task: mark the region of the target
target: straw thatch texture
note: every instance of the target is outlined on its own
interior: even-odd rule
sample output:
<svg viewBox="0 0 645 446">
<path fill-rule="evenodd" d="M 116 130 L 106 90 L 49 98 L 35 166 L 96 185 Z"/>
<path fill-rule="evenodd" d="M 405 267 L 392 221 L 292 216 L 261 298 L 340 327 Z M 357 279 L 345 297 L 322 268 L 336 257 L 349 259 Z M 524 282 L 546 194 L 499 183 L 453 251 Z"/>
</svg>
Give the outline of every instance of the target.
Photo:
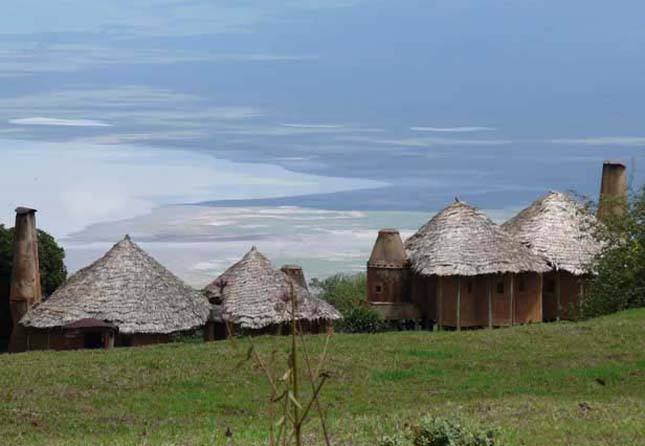
<svg viewBox="0 0 645 446">
<path fill-rule="evenodd" d="M 297 319 L 312 321 L 324 320 L 329 321 L 336 320 L 342 317 L 335 308 L 323 300 L 312 296 L 308 290 L 299 285 L 281 270 L 274 269 L 269 260 L 254 247 L 242 259 L 231 267 L 205 288 L 204 292 L 211 301 L 217 302 L 211 316 L 216 321 L 227 321 L 243 328 L 257 330 L 271 325 L 284 323 L 291 319 L 290 285 L 292 284 L 297 300 Z"/>
<path fill-rule="evenodd" d="M 199 291 L 193 289 L 176 277 L 134 243 L 127 236 L 100 259 L 70 277 L 48 300 L 33 308 L 20 322 L 26 327 L 45 328 L 63 326 L 79 320 L 89 318 L 106 321 L 116 325 L 122 334 L 146 333 L 151 334 L 165 334 L 197 328 L 205 324 L 210 308 L 208 301 Z"/>
<path fill-rule="evenodd" d="M 427 275 L 449 276 L 453 275 L 472 276 L 483 274 L 531 272 L 543 272 L 549 270 L 545 260 L 533 253 L 511 236 L 502 230 L 484 214 L 467 204 L 459 201 L 441 211 L 407 240 L 405 245 L 413 270 L 420 274 Z"/>
<path fill-rule="evenodd" d="M 591 214 L 579 203 L 567 195 L 559 192 L 552 191 L 534 202 L 500 227 L 511 234 L 536 253 L 545 257 L 555 270 L 564 270 L 576 275 L 587 274 L 590 263 L 600 251 L 602 245 L 593 235 L 594 226 L 597 222 L 596 218 Z"/>
</svg>

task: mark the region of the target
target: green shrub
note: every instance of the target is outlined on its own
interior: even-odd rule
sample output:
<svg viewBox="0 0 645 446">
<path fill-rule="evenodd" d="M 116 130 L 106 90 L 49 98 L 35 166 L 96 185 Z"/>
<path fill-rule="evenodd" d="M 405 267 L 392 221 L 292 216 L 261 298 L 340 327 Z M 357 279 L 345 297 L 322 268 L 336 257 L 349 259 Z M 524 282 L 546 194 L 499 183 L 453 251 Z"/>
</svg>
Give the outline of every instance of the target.
<svg viewBox="0 0 645 446">
<path fill-rule="evenodd" d="M 598 225 L 598 237 L 605 243 L 605 247 L 592 265 L 592 269 L 596 274 L 588 280 L 585 298 L 581 304 L 581 315 L 586 318 L 599 316 L 631 308 L 645 307 L 645 185 L 639 192 L 631 197 L 625 215 L 606 218 L 602 225 Z"/>
<path fill-rule="evenodd" d="M 408 444 L 404 436 L 398 434 L 390 436 L 384 436 L 378 441 L 378 446 L 405 446 Z"/>
<path fill-rule="evenodd" d="M 310 284 L 312 289 L 317 289 L 320 297 L 331 304 L 342 313 L 344 319 L 335 323 L 335 329 L 340 332 L 359 333 L 373 333 L 386 330 L 385 324 L 377 312 L 366 307 L 365 303 L 367 290 L 365 273 L 355 274 L 356 275 L 337 274 L 323 280 L 313 279 Z"/>
<path fill-rule="evenodd" d="M 374 333 L 384 331 L 385 325 L 379 314 L 374 310 L 361 306 L 357 306 L 344 315 L 344 319 L 339 322 L 337 329 L 340 331 L 350 333 Z"/>
<path fill-rule="evenodd" d="M 177 343 L 196 344 L 200 344 L 204 342 L 204 334 L 202 329 L 198 329 L 190 331 L 174 334 L 170 336 L 171 342 Z"/>
<path fill-rule="evenodd" d="M 496 433 L 492 430 L 487 430 L 469 429 L 457 422 L 437 417 L 426 417 L 421 424 L 416 430 L 413 441 L 413 446 L 495 446 L 494 438 Z"/>
<path fill-rule="evenodd" d="M 47 296 L 54 292 L 67 278 L 67 271 L 64 263 L 65 253 L 62 247 L 60 247 L 52 236 L 44 231 L 38 229 L 38 248 L 42 293 Z M 2 225 L 0 225 L 0 283 L 9 283 L 11 279 L 11 275 L 13 260 L 13 228 L 7 229 Z"/>
<path fill-rule="evenodd" d="M 385 436 L 380 439 L 377 446 L 495 446 L 496 442 L 497 432 L 491 429 L 487 430 L 467 428 L 458 422 L 439 417 L 424 417 L 419 426 L 413 426 L 406 437 L 400 433 L 390 436 Z"/>
<path fill-rule="evenodd" d="M 312 288 L 319 290 L 319 297 L 330 303 L 332 305 L 344 315 L 346 315 L 355 308 L 360 306 L 365 301 L 367 292 L 366 279 L 366 275 L 363 273 L 355 275 L 337 274 L 322 280 L 314 278 L 310 284 Z"/>
</svg>

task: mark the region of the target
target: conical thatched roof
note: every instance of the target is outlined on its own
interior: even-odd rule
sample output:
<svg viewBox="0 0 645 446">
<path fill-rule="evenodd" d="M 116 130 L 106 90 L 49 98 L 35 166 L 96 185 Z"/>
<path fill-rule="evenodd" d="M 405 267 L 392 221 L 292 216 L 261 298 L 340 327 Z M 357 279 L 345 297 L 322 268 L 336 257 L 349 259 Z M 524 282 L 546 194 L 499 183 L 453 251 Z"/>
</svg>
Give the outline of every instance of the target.
<svg viewBox="0 0 645 446">
<path fill-rule="evenodd" d="M 241 259 L 205 288 L 204 292 L 210 300 L 218 302 L 216 312 L 219 318 L 248 329 L 259 329 L 274 324 L 279 324 L 291 320 L 290 284 L 292 284 L 297 298 L 297 320 L 334 320 L 342 318 L 340 313 L 332 306 L 323 300 L 313 296 L 304 288 L 291 279 L 287 274 L 280 270 L 274 269 L 269 260 L 254 247 Z"/>
<path fill-rule="evenodd" d="M 379 231 L 377 239 L 373 247 L 368 263 L 368 267 L 395 268 L 403 268 L 408 266 L 408 261 L 406 252 L 398 230 L 392 229 L 383 229 Z"/>
<path fill-rule="evenodd" d="M 577 275 L 587 272 L 590 262 L 600 251 L 601 245 L 593 235 L 593 228 L 597 221 L 595 217 L 586 211 L 582 205 L 567 195 L 559 192 L 552 191 L 534 202 L 511 219 L 504 223 L 501 228 L 520 240 L 524 244 L 538 254 L 543 255 L 555 270 L 564 270 Z"/>
<path fill-rule="evenodd" d="M 105 321 L 115 325 L 122 334 L 145 333 L 163 334 L 192 329 L 205 324 L 210 308 L 208 301 L 199 291 L 193 289 L 176 277 L 134 243 L 126 236 L 101 258 L 73 275 L 44 302 L 30 310 L 21 321 L 24 326 L 39 328 L 61 327 L 79 320 L 88 318 Z"/>
<path fill-rule="evenodd" d="M 459 201 L 441 211 L 406 241 L 406 249 L 413 269 L 420 274 L 445 276 L 456 275 L 471 276 L 483 274 L 531 272 L 543 272 L 549 270 L 545 260 L 535 254 L 501 229 L 484 214 L 468 204 Z"/>
</svg>

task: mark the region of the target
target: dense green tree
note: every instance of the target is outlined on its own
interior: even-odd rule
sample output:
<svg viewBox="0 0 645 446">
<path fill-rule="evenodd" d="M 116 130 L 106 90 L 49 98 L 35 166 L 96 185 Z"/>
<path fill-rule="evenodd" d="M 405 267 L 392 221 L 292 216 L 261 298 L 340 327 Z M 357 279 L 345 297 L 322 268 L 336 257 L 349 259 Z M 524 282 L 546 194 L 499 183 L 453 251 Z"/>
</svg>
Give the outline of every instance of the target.
<svg viewBox="0 0 645 446">
<path fill-rule="evenodd" d="M 367 289 L 366 274 L 362 273 L 353 275 L 343 274 L 336 274 L 323 280 L 316 279 L 312 279 L 310 284 L 313 289 L 318 289 L 321 295 L 318 296 L 330 303 L 344 315 L 345 315 L 365 301 Z"/>
<path fill-rule="evenodd" d="M 4 285 L 7 286 L 9 282 L 11 274 L 12 256 L 12 237 L 11 232 L 4 227 L 4 225 L 0 225 L 0 286 Z"/>
<path fill-rule="evenodd" d="M 385 330 L 386 326 L 379 313 L 365 305 L 367 286 L 366 274 L 360 273 L 355 275 L 337 274 L 323 280 L 313 279 L 310 284 L 312 289 L 319 291 L 319 296 L 331 304 L 343 314 L 343 319 L 334 324 L 337 331 L 355 333 L 372 333 Z"/>
<path fill-rule="evenodd" d="M 582 304 L 582 316 L 587 317 L 593 317 L 626 309 L 645 306 L 645 184 L 631 197 L 624 215 L 608 217 L 598 228 L 598 236 L 606 245 L 594 262 L 593 270 L 596 274 L 588 281 L 587 296 Z"/>
<path fill-rule="evenodd" d="M 64 282 L 67 276 L 67 271 L 64 262 L 65 253 L 63 248 L 59 246 L 51 235 L 42 230 L 38 230 L 39 252 L 39 258 L 42 290 L 45 296 L 50 295 L 59 286 Z M 11 273 L 13 258 L 13 228 L 7 229 L 2 225 L 0 225 L 0 283 L 8 284 L 11 279 Z"/>
</svg>

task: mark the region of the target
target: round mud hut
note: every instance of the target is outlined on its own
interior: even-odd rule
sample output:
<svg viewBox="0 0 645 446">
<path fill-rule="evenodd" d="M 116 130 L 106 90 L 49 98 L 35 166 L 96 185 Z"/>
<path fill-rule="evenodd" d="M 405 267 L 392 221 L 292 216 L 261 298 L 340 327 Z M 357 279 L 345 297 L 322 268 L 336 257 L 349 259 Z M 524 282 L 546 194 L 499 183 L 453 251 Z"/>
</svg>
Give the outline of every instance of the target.
<svg viewBox="0 0 645 446">
<path fill-rule="evenodd" d="M 205 326 L 211 306 L 203 295 L 183 282 L 155 260 L 126 236 L 101 258 L 73 275 L 45 301 L 31 309 L 19 322 L 27 329 L 28 349 L 71 349 L 154 344 L 168 341 L 171 334 L 184 332 Z"/>
<path fill-rule="evenodd" d="M 480 327 L 507 326 L 542 321 L 542 273 L 549 270 L 547 262 L 504 231 L 484 214 L 473 207 L 458 200 L 453 204 L 441 211 L 407 240 L 405 245 L 414 278 L 412 282 L 413 301 L 434 309 L 434 314 L 424 314 L 429 318 L 434 318 L 439 326 L 459 329 Z"/>
<path fill-rule="evenodd" d="M 588 212 L 581 203 L 561 192 L 552 191 L 534 202 L 500 227 L 516 238 L 535 253 L 545 258 L 552 270 L 544 274 L 543 297 L 543 317 L 546 321 L 572 318 L 584 293 L 584 277 L 590 273 L 590 264 L 601 249 L 601 244 L 594 236 L 594 229 L 597 223 L 595 216 Z"/>
<path fill-rule="evenodd" d="M 241 260 L 233 265 L 206 287 L 204 293 L 213 306 L 205 334 L 207 340 L 221 339 L 229 335 L 229 331 L 253 334 L 279 334 L 288 332 L 287 326 L 292 317 L 291 289 L 296 297 L 296 317 L 303 331 L 312 333 L 323 332 L 331 329 L 333 321 L 342 318 L 341 314 L 331 305 L 323 300 L 313 296 L 308 290 L 301 270 L 292 265 L 288 265 L 282 270 L 274 268 L 268 258 L 253 247 Z"/>
</svg>

